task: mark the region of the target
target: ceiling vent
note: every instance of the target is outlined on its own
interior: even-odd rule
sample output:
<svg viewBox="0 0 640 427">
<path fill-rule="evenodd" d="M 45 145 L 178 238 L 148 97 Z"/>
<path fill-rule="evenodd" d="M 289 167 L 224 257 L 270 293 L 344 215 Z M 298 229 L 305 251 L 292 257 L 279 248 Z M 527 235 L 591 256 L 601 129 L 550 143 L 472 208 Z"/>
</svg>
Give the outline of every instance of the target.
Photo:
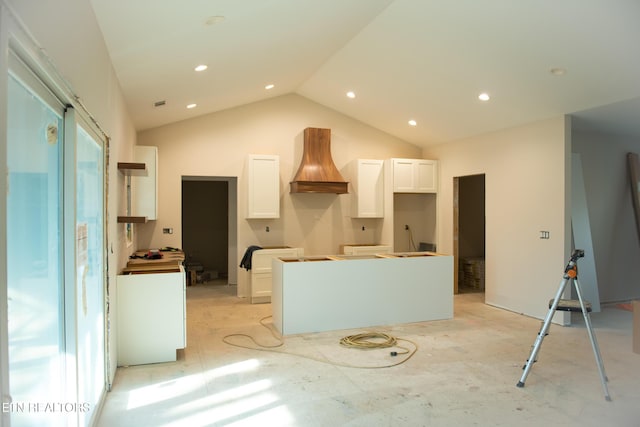
<svg viewBox="0 0 640 427">
<path fill-rule="evenodd" d="M 343 194 L 348 193 L 348 182 L 345 181 L 333 162 L 331 155 L 330 141 L 331 139 L 331 129 L 307 128 L 304 131 L 304 149 L 301 163 L 293 181 L 290 184 L 290 193 L 328 193 Z"/>
</svg>

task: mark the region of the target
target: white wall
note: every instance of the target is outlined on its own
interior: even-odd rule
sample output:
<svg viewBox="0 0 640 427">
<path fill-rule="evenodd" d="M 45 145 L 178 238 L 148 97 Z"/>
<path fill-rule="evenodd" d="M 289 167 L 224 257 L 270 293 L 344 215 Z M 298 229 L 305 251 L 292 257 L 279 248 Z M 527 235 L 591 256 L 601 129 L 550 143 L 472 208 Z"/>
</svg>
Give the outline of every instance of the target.
<svg viewBox="0 0 640 427">
<path fill-rule="evenodd" d="M 297 95 L 287 95 L 145 131 L 138 133 L 138 144 L 158 146 L 159 152 L 159 220 L 139 226 L 138 243 L 140 247 L 181 246 L 181 199 L 180 188 L 181 176 L 238 176 L 238 261 L 242 256 L 247 246 L 255 244 L 263 246 L 286 245 L 304 248 L 307 254 L 332 254 L 338 252 L 340 243 L 394 243 L 378 241 L 383 220 L 370 219 L 364 220 L 350 218 L 350 196 L 330 194 L 289 194 L 289 185 L 299 165 L 303 148 L 303 132 L 306 127 L 330 128 L 332 132 L 331 150 L 334 162 L 346 180 L 350 181 L 347 164 L 355 158 L 385 159 L 395 157 L 419 158 L 422 152 L 419 148 Z M 246 209 L 244 173 L 245 162 L 247 154 L 274 154 L 280 156 L 281 218 L 274 220 L 248 220 L 244 218 Z M 238 287 L 240 295 L 246 295 L 246 272 L 240 269 L 238 277 Z M 174 227 L 174 235 L 162 234 L 162 227 Z M 268 224 L 270 232 L 264 231 Z"/>
<path fill-rule="evenodd" d="M 395 193 L 393 197 L 394 204 L 393 209 L 393 239 L 394 249 L 396 252 L 417 251 L 421 242 L 428 243 L 436 243 L 436 234 L 437 194 Z M 404 229 L 407 224 L 409 226 L 409 230 Z"/>
<path fill-rule="evenodd" d="M 486 174 L 486 303 L 543 319 L 548 310 L 547 304 L 557 291 L 570 250 L 569 206 L 570 198 L 570 129 L 564 116 L 424 149 L 424 157 L 440 160 L 440 188 L 438 204 L 438 251 L 453 253 L 453 177 L 477 174 Z M 540 230 L 550 231 L 550 240 L 539 240 Z M 569 320 L 567 316 L 559 312 L 554 319 L 563 323 Z"/>
<path fill-rule="evenodd" d="M 581 155 L 594 250 L 600 298 L 602 302 L 622 301 L 640 298 L 640 250 L 632 203 L 630 182 L 626 156 L 628 152 L 640 153 L 640 143 L 636 138 L 593 132 L 573 130 L 572 151 Z"/>
</svg>

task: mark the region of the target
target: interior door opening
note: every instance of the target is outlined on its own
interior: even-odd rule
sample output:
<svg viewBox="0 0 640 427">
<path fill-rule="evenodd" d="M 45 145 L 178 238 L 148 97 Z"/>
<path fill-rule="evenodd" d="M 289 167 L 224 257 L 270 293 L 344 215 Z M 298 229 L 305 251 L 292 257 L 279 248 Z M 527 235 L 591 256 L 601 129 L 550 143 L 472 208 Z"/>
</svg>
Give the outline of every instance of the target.
<svg viewBox="0 0 640 427">
<path fill-rule="evenodd" d="M 455 293 L 464 293 L 477 292 L 484 293 L 485 287 L 485 174 L 454 177 L 454 260 L 456 267 Z"/>
<path fill-rule="evenodd" d="M 211 282 L 230 284 L 237 284 L 237 271 L 235 267 L 237 263 L 237 217 L 236 213 L 237 187 L 237 177 L 182 177 L 182 248 L 185 254 L 188 284 L 199 284 Z"/>
</svg>

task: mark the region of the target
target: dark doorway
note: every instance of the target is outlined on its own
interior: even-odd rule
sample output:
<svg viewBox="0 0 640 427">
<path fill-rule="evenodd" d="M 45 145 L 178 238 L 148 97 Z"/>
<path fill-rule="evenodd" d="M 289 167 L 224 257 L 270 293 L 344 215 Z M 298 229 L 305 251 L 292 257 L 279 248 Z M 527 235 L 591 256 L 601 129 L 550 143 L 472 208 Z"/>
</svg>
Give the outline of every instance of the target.
<svg viewBox="0 0 640 427">
<path fill-rule="evenodd" d="M 461 293 L 470 292 L 485 292 L 485 174 L 454 178 L 454 217 L 456 223 L 454 227 L 454 243 L 454 249 L 457 266 L 457 292 Z"/>
<path fill-rule="evenodd" d="M 198 278 L 201 282 L 228 277 L 229 229 L 229 183 L 225 181 L 216 181 L 200 180 L 192 181 L 182 180 L 182 243 L 188 265 L 197 265 L 202 267 L 198 269 Z"/>
</svg>

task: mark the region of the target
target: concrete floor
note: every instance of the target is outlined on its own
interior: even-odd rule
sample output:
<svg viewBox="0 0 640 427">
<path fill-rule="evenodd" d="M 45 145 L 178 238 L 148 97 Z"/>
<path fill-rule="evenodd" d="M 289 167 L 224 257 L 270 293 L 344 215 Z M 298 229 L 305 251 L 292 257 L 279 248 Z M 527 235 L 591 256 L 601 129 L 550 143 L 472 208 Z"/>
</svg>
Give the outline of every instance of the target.
<svg viewBox="0 0 640 427">
<path fill-rule="evenodd" d="M 390 357 L 389 349 L 365 350 L 343 348 L 337 343 L 341 338 L 365 330 L 346 330 L 286 337 L 284 346 L 274 349 L 288 354 L 232 347 L 221 340 L 229 334 L 240 333 L 251 335 L 260 343 L 270 345 L 278 343 L 268 330 L 259 324 L 260 319 L 270 314 L 270 304 L 250 305 L 246 299 L 235 298 L 236 288 L 217 282 L 187 288 L 188 347 L 179 353 L 178 362 L 118 368 L 112 391 L 108 393 L 98 425 L 102 427 L 151 426 L 300 426 L 308 427 L 347 426 L 640 426 L 640 355 L 631 352 L 631 312 L 608 306 L 591 316 L 608 376 L 612 402 L 605 401 L 593 354 L 581 315 L 575 316 L 573 327 L 552 326 L 524 388 L 515 387 L 541 324 L 538 320 L 485 305 L 482 293 L 455 295 L 455 319 L 381 327 L 373 329 L 413 341 L 419 349 L 408 361 L 394 367 L 358 369 L 335 365 L 381 366 L 401 361 L 403 356 Z M 233 342 L 252 345 L 247 337 L 232 337 Z"/>
</svg>

